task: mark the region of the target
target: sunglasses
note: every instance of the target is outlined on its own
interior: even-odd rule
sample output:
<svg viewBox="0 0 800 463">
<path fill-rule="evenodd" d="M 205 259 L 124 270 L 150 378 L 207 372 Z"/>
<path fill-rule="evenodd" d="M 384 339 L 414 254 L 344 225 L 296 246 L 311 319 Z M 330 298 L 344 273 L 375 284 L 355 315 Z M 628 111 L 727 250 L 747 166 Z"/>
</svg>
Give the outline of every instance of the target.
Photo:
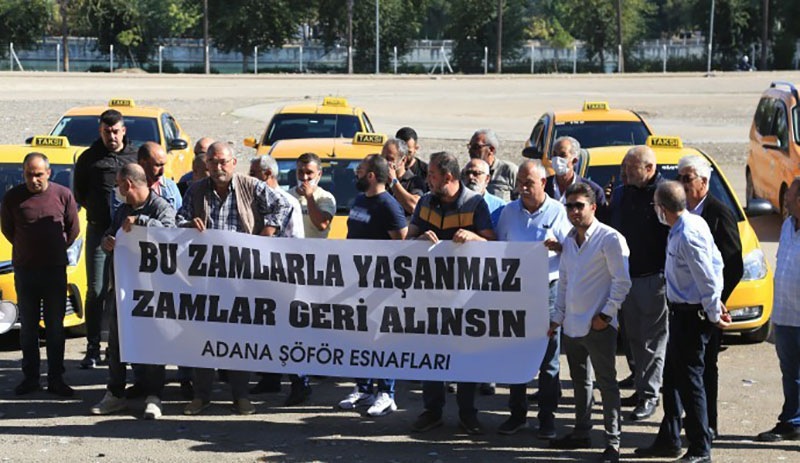
<svg viewBox="0 0 800 463">
<path fill-rule="evenodd" d="M 677 181 L 678 181 L 682 183 L 690 183 L 696 179 L 700 177 L 689 174 L 682 174 L 684 175 L 679 175 L 676 177 Z"/>
<path fill-rule="evenodd" d="M 466 176 L 478 176 L 487 175 L 486 173 L 478 170 L 466 170 L 464 172 Z"/>
<path fill-rule="evenodd" d="M 578 210 L 579 211 L 583 210 L 586 205 L 586 203 L 582 202 L 573 202 L 571 203 L 566 203 L 565 206 L 568 211 L 574 209 Z"/>
</svg>

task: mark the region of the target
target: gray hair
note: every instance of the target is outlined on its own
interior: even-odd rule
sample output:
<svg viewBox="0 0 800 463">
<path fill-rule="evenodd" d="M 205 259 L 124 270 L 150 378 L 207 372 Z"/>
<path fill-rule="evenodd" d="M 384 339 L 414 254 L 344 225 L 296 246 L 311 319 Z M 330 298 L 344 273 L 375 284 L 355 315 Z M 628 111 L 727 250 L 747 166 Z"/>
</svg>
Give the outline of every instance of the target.
<svg viewBox="0 0 800 463">
<path fill-rule="evenodd" d="M 650 147 L 646 145 L 639 145 L 631 148 L 626 152 L 625 158 L 634 158 L 640 163 L 647 165 L 651 165 L 656 166 L 657 162 L 656 156 L 654 151 Z"/>
<path fill-rule="evenodd" d="M 538 160 L 527 159 L 520 165 L 518 170 L 518 174 L 524 170 L 532 168 L 536 172 L 540 179 L 544 179 L 547 178 L 547 171 L 542 162 Z"/>
<path fill-rule="evenodd" d="M 655 196 L 656 200 L 667 210 L 674 213 L 680 212 L 686 209 L 686 198 L 685 191 L 682 185 L 675 181 L 664 181 L 659 183 L 656 189 Z"/>
<path fill-rule="evenodd" d="M 480 165 L 482 170 L 485 175 L 489 175 L 490 169 L 490 168 L 489 164 L 485 161 L 479 158 L 473 158 L 466 164 L 462 170 L 462 177 L 470 164 L 474 162 Z"/>
<path fill-rule="evenodd" d="M 570 143 L 570 147 L 569 152 L 572 158 L 576 158 L 579 156 L 581 147 L 578 140 L 570 136 L 561 136 L 554 141 L 553 146 L 554 147 L 560 143 L 566 141 Z"/>
<path fill-rule="evenodd" d="M 251 164 L 258 164 L 262 172 L 270 172 L 272 176 L 278 177 L 278 168 L 277 163 L 273 157 L 269 155 L 264 155 L 262 156 L 256 156 L 250 160 Z"/>
<path fill-rule="evenodd" d="M 480 129 L 476 131 L 473 135 L 473 137 L 480 135 L 484 135 L 485 137 L 486 143 L 494 148 L 496 153 L 499 149 L 499 140 L 495 132 L 491 129 L 486 128 L 484 129 Z"/>
<path fill-rule="evenodd" d="M 697 176 L 708 180 L 710 177 L 712 169 L 710 162 L 702 156 L 696 155 L 686 155 L 679 160 L 678 167 L 679 172 L 685 168 L 689 168 L 693 169 Z"/>
<path fill-rule="evenodd" d="M 407 142 L 401 139 L 397 138 L 390 138 L 385 142 L 384 146 L 391 145 L 395 146 L 401 159 L 405 159 L 408 155 L 409 151 Z"/>
</svg>

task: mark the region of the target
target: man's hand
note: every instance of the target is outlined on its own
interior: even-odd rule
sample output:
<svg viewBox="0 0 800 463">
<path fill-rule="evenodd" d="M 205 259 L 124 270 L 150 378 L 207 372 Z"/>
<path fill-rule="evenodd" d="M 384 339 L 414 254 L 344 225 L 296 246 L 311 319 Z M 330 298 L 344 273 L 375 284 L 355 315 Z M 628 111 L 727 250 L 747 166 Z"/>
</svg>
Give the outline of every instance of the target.
<svg viewBox="0 0 800 463">
<path fill-rule="evenodd" d="M 136 220 L 136 216 L 129 216 L 122 222 L 121 227 L 124 232 L 130 232 L 135 224 Z"/>
<path fill-rule="evenodd" d="M 606 198 L 606 203 L 610 205 L 611 198 L 612 196 L 615 183 L 615 178 L 613 175 L 604 189 L 604 194 Z"/>
<path fill-rule="evenodd" d="M 606 329 L 609 325 L 609 323 L 608 323 L 602 319 L 599 315 L 595 315 L 592 319 L 591 322 L 591 326 L 592 330 L 596 331 L 600 331 Z"/>
<path fill-rule="evenodd" d="M 723 329 L 731 325 L 732 321 L 732 318 L 726 307 L 723 303 L 720 303 L 721 309 L 720 321 L 716 323 L 716 326 Z"/>
<path fill-rule="evenodd" d="M 390 163 L 388 171 L 390 184 L 393 179 L 394 179 L 398 178 L 395 165 L 394 163 Z"/>
<path fill-rule="evenodd" d="M 192 223 L 193 227 L 199 231 L 202 232 L 206 229 L 205 222 L 200 218 L 193 218 Z"/>
<path fill-rule="evenodd" d="M 297 186 L 297 190 L 299 194 L 307 199 L 313 196 L 313 194 L 317 187 L 317 179 L 312 179 L 312 180 L 304 182 Z"/>
<path fill-rule="evenodd" d="M 438 237 L 433 231 L 429 230 L 421 234 L 415 239 L 420 240 L 427 240 L 435 244 L 439 242 L 440 241 Z"/>
<path fill-rule="evenodd" d="M 551 238 L 544 240 L 543 244 L 547 249 L 551 251 L 560 253 L 562 250 L 562 245 L 556 240 L 552 238 Z"/>
<path fill-rule="evenodd" d="M 561 326 L 559 324 L 554 322 L 550 322 L 550 325 L 547 334 L 548 338 L 554 338 L 552 337 L 556 334 L 556 330 Z"/>
<path fill-rule="evenodd" d="M 111 252 L 114 250 L 115 244 L 115 237 L 113 236 L 107 235 L 105 236 L 104 236 L 101 242 L 101 246 L 103 250 L 107 252 Z"/>
<path fill-rule="evenodd" d="M 460 229 L 453 235 L 453 242 L 458 243 L 463 243 L 469 241 L 481 241 L 484 239 L 473 232 L 464 229 Z"/>
</svg>

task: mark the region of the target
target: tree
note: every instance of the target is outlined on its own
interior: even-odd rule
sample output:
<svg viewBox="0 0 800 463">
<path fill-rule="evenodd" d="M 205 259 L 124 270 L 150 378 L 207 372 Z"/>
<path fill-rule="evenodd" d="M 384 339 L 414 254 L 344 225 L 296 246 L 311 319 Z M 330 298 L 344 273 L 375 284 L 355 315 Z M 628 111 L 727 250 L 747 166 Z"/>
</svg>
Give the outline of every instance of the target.
<svg viewBox="0 0 800 463">
<path fill-rule="evenodd" d="M 4 56 L 9 48 L 9 44 L 13 42 L 17 49 L 34 47 L 45 32 L 47 26 L 52 19 L 52 7 L 47 0 L 0 0 L 0 56 Z"/>
</svg>

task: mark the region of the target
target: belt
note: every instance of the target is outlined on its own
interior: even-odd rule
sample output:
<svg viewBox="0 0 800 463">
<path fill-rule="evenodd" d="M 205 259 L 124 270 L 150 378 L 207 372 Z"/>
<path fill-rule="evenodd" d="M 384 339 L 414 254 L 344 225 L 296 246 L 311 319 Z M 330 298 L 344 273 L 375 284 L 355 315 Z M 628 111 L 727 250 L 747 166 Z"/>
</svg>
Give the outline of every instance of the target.
<svg viewBox="0 0 800 463">
<path fill-rule="evenodd" d="M 703 311 L 703 306 L 700 304 L 676 303 L 668 302 L 668 306 L 671 310 L 678 311 L 695 311 L 699 309 Z"/>
<path fill-rule="evenodd" d="M 631 278 L 643 278 L 661 274 L 664 273 L 660 270 L 658 271 L 652 272 L 634 275 L 631 275 Z"/>
</svg>

